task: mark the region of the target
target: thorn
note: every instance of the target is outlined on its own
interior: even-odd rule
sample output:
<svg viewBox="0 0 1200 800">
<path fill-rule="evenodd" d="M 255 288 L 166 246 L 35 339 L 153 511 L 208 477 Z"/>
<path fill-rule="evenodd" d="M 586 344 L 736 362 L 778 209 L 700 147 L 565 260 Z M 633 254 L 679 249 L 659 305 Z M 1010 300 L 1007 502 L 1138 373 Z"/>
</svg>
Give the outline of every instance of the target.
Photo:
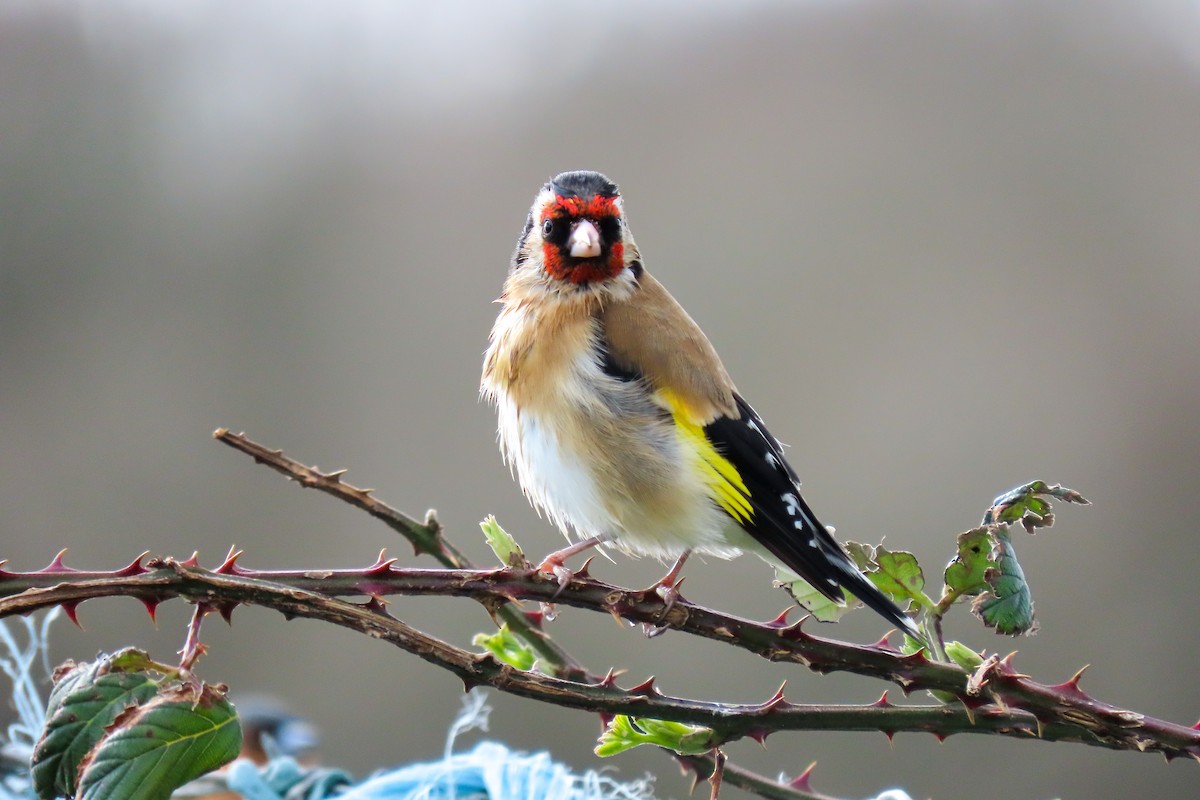
<svg viewBox="0 0 1200 800">
<path fill-rule="evenodd" d="M 244 551 L 239 550 L 235 550 L 235 546 L 231 545 L 223 563 L 214 570 L 218 574 L 232 574 L 236 575 L 242 572 L 236 565 L 237 560 L 241 557 Z"/>
<path fill-rule="evenodd" d="M 1198 722 L 1191 726 L 1193 730 L 1197 730 L 1200 731 L 1200 721 L 1196 721 Z"/>
<path fill-rule="evenodd" d="M 236 602 L 224 602 L 217 605 L 216 609 L 220 615 L 228 625 L 232 626 L 232 618 L 233 612 L 238 605 Z"/>
<path fill-rule="evenodd" d="M 199 568 L 198 551 L 194 551 L 190 557 L 184 561 L 179 565 L 187 568 Z"/>
<path fill-rule="evenodd" d="M 156 611 L 161 601 L 158 599 L 141 598 L 141 601 L 145 607 L 151 619 L 152 623 L 157 627 L 157 622 Z"/>
<path fill-rule="evenodd" d="M 888 631 L 875 643 L 871 646 L 877 649 L 892 653 L 899 652 L 896 646 L 892 645 L 890 641 L 890 635 L 896 631 L 894 629 Z"/>
<path fill-rule="evenodd" d="M 714 768 L 708 780 L 711 787 L 710 800 L 717 800 L 722 785 L 724 773 L 724 769 L 727 757 L 723 751 L 719 749 L 713 749 L 712 754 L 714 762 Z"/>
<path fill-rule="evenodd" d="M 644 682 L 628 690 L 628 693 L 634 695 L 646 695 L 652 697 L 661 696 L 661 693 L 654 687 L 655 677 L 651 676 Z"/>
<path fill-rule="evenodd" d="M 138 555 L 129 565 L 113 573 L 117 577 L 130 577 L 143 574 L 149 571 L 142 564 L 143 559 L 149 555 L 150 551 L 147 550 Z M 0 562 L 0 566 L 3 566 L 3 562 Z"/>
<path fill-rule="evenodd" d="M 77 616 L 77 609 L 81 601 L 62 602 L 61 606 L 68 617 L 80 630 L 84 630 Z"/>
<path fill-rule="evenodd" d="M 933 734 L 940 744 L 944 743 L 947 737 L 947 734 L 941 733 L 933 733 Z"/>
<path fill-rule="evenodd" d="M 394 558 L 387 558 L 386 553 L 386 548 L 382 548 L 374 563 L 365 569 L 364 572 L 367 576 L 373 577 L 385 574 L 390 571 L 391 566 L 398 560 Z"/>
<path fill-rule="evenodd" d="M 766 740 L 769 735 L 774 732 L 770 727 L 752 728 L 746 731 L 746 735 L 755 741 L 764 749 L 766 749 Z"/>
<path fill-rule="evenodd" d="M 974 726 L 976 719 L 974 707 L 964 702 L 963 705 L 965 714 L 966 714 L 970 725 Z"/>
<path fill-rule="evenodd" d="M 804 632 L 803 627 L 806 621 L 810 619 L 812 615 L 805 615 L 796 622 L 780 630 L 779 634 L 781 638 L 792 641 L 810 641 L 815 638 Z"/>
<path fill-rule="evenodd" d="M 784 697 L 784 692 L 786 685 L 786 679 L 771 697 L 759 706 L 759 709 L 763 711 L 771 711 L 781 705 L 789 705 Z"/>
<path fill-rule="evenodd" d="M 899 659 L 907 664 L 914 664 L 929 663 L 930 661 L 925 646 L 910 654 L 900 656 Z"/>
<path fill-rule="evenodd" d="M 335 470 L 327 473 L 323 473 L 321 476 L 335 483 L 340 483 L 341 477 L 347 473 L 348 469 L 344 469 Z"/>
<path fill-rule="evenodd" d="M 589 556 L 578 570 L 573 573 L 573 578 L 584 580 L 591 579 L 589 569 L 595 557 L 596 556 Z"/>
<path fill-rule="evenodd" d="M 813 761 L 809 765 L 801 774 L 787 783 L 789 787 L 803 793 L 814 794 L 810 781 L 817 762 Z"/>
<path fill-rule="evenodd" d="M 882 708 L 889 708 L 895 706 L 888 701 L 888 691 L 884 690 L 878 700 L 871 704 L 871 707 Z"/>
<path fill-rule="evenodd" d="M 463 676 L 462 680 L 464 687 L 464 693 L 470 693 L 475 688 L 484 684 L 480 681 L 467 677 Z"/>
<path fill-rule="evenodd" d="M 894 749 L 894 737 L 897 731 L 891 730 L 882 730 L 882 732 L 887 738 L 889 742 L 889 748 Z"/>
<path fill-rule="evenodd" d="M 616 687 L 616 677 L 619 675 L 624 673 L 624 670 L 616 671 L 610 667 L 607 672 L 604 678 L 595 686 L 603 688 L 612 688 Z"/>
<path fill-rule="evenodd" d="M 794 606 L 788 606 L 774 619 L 763 624 L 770 628 L 785 628 L 788 626 L 787 619 L 790 612 Z"/>
<path fill-rule="evenodd" d="M 1090 664 L 1082 666 L 1067 682 L 1049 687 L 1052 689 L 1058 690 L 1065 694 L 1080 698 L 1090 699 L 1086 693 L 1079 688 L 1079 683 L 1081 678 L 1084 673 L 1090 666 Z"/>
<path fill-rule="evenodd" d="M 375 613 L 390 616 L 386 609 L 388 604 L 388 600 L 380 595 L 375 594 L 371 594 L 369 599 L 362 607 Z"/>
<path fill-rule="evenodd" d="M 1013 667 L 1013 660 L 1019 651 L 1012 651 L 1001 659 L 997 665 L 997 672 L 1004 674 L 1014 674 L 1015 670 Z"/>
<path fill-rule="evenodd" d="M 65 566 L 64 559 L 67 552 L 67 548 L 62 548 L 55 556 L 51 562 L 42 572 L 47 573 L 54 573 L 77 572 L 77 570 Z"/>
</svg>

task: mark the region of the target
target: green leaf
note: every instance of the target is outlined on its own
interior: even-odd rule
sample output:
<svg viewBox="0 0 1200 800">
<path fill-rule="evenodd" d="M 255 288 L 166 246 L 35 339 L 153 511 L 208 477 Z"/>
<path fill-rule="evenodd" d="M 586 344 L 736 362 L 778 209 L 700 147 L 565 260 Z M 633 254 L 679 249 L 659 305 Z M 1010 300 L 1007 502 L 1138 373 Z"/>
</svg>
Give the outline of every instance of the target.
<svg viewBox="0 0 1200 800">
<path fill-rule="evenodd" d="M 508 624 L 503 624 L 496 634 L 490 635 L 482 633 L 476 634 L 471 641 L 476 646 L 482 647 L 500 661 L 522 671 L 527 671 L 533 668 L 536 658 L 532 649 L 510 631 Z"/>
<path fill-rule="evenodd" d="M 515 539 L 500 526 L 494 515 L 489 515 L 480 523 L 486 542 L 504 566 L 515 568 L 529 568 L 529 563 Z"/>
<path fill-rule="evenodd" d="M 963 668 L 969 670 L 976 670 L 983 662 L 983 657 L 978 653 L 959 641 L 952 640 L 944 644 L 944 652 L 951 661 Z"/>
<path fill-rule="evenodd" d="M 958 553 L 945 569 L 944 576 L 946 591 L 966 595 L 977 595 L 988 588 L 985 578 L 985 571 L 996 566 L 992 556 L 995 542 L 993 536 L 994 526 L 983 526 L 959 534 L 957 538 Z"/>
<path fill-rule="evenodd" d="M 159 678 L 143 671 L 118 671 L 151 663 L 145 653 L 138 651 L 123 651 L 95 662 L 76 665 L 58 679 L 48 704 L 46 726 L 36 747 L 31 764 L 35 790 L 39 797 L 50 799 L 75 793 L 78 764 L 105 734 L 105 729 L 121 714 L 154 696 L 159 689 Z"/>
<path fill-rule="evenodd" d="M 1030 534 L 1037 528 L 1052 526 L 1054 519 L 1051 503 L 1046 498 L 1051 497 L 1069 503 L 1089 506 L 1089 501 L 1076 491 L 1057 484 L 1052 486 L 1048 485 L 1043 481 L 1035 480 L 1014 489 L 996 498 L 984 516 L 983 524 L 1020 522 Z"/>
<path fill-rule="evenodd" d="M 996 528 L 994 533 L 995 543 L 993 555 L 996 564 L 985 572 L 985 579 L 991 590 L 976 598 L 971 607 L 972 612 L 979 616 L 988 627 L 993 627 L 999 633 L 1010 635 L 1029 633 L 1035 630 L 1034 610 L 1029 587 L 1015 553 L 1006 528 Z"/>
<path fill-rule="evenodd" d="M 642 745 L 655 745 L 669 749 L 681 755 L 697 755 L 709 752 L 719 743 L 715 732 L 710 728 L 648 718 L 637 718 L 617 714 L 609 723 L 594 751 L 599 757 L 609 757 Z"/>
<path fill-rule="evenodd" d="M 849 596 L 842 592 L 843 602 L 839 603 L 828 598 L 798 576 L 783 568 L 776 567 L 776 584 L 786 590 L 794 599 L 799 604 L 817 620 L 823 622 L 835 622 L 851 609 Z"/>
<path fill-rule="evenodd" d="M 853 541 L 846 541 L 843 546 L 851 560 L 860 571 L 865 572 L 875 569 L 878 565 L 875 560 L 875 549 L 873 546 Z"/>
<path fill-rule="evenodd" d="M 907 605 L 905 601 L 914 600 L 920 605 L 928 607 L 934 604 L 924 593 L 925 578 L 919 563 L 913 554 L 905 551 L 889 551 L 881 545 L 875 548 L 874 557 L 877 569 L 866 573 L 868 578 L 880 589 L 903 607 Z"/>
<path fill-rule="evenodd" d="M 171 689 L 119 718 L 114 728 L 88 755 L 80 766 L 79 800 L 167 800 L 178 787 L 227 763 L 237 757 L 243 735 L 235 711 L 221 690 L 205 685 L 198 689 L 187 684 Z"/>
</svg>

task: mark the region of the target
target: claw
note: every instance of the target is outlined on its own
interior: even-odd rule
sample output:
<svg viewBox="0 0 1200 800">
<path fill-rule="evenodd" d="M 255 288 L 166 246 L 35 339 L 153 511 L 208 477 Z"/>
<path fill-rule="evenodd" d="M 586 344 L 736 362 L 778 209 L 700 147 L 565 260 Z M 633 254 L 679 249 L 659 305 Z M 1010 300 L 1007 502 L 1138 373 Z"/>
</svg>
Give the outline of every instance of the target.
<svg viewBox="0 0 1200 800">
<path fill-rule="evenodd" d="M 690 554 L 691 549 L 684 551 L 677 559 L 665 575 L 649 588 L 663 600 L 664 607 L 659 616 L 663 620 L 681 597 L 678 587 L 682 584 L 683 580 L 679 575 Z"/>
<path fill-rule="evenodd" d="M 575 576 L 577 574 L 565 566 L 565 559 L 596 546 L 608 540 L 609 536 L 595 536 L 576 543 L 566 548 L 547 555 L 537 567 L 538 572 L 551 576 L 557 580 L 559 587 L 555 594 L 555 598 L 562 592 Z"/>
</svg>

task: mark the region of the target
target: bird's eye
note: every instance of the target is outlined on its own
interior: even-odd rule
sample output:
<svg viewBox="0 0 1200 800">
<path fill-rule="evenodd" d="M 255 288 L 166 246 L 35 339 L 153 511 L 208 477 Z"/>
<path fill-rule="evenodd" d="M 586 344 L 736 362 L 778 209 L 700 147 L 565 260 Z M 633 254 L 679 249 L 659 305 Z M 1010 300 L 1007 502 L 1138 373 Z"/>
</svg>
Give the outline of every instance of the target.
<svg viewBox="0 0 1200 800">
<path fill-rule="evenodd" d="M 554 232 L 554 219 L 547 219 L 543 222 L 542 229 L 543 238 L 549 238 Z"/>
</svg>

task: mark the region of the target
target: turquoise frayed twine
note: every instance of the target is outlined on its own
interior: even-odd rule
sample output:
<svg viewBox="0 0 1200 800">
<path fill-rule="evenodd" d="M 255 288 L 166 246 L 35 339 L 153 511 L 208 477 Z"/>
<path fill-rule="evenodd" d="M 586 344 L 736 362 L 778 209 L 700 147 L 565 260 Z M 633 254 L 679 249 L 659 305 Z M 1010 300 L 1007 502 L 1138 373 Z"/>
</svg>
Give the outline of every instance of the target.
<svg viewBox="0 0 1200 800">
<path fill-rule="evenodd" d="M 12 704 L 17 714 L 17 721 L 8 726 L 4 736 L 0 736 L 0 800 L 30 800 L 37 797 L 33 790 L 29 764 L 45 721 L 45 703 L 37 689 L 39 679 L 34 676 L 35 668 L 40 665 L 44 681 L 51 673 L 46 647 L 49 626 L 59 615 L 59 608 L 54 608 L 39 619 L 31 617 L 17 620 L 24 628 L 25 643 L 21 644 L 7 621 L 0 621 L 0 645 L 8 654 L 0 657 L 0 669 L 12 682 Z"/>
</svg>

